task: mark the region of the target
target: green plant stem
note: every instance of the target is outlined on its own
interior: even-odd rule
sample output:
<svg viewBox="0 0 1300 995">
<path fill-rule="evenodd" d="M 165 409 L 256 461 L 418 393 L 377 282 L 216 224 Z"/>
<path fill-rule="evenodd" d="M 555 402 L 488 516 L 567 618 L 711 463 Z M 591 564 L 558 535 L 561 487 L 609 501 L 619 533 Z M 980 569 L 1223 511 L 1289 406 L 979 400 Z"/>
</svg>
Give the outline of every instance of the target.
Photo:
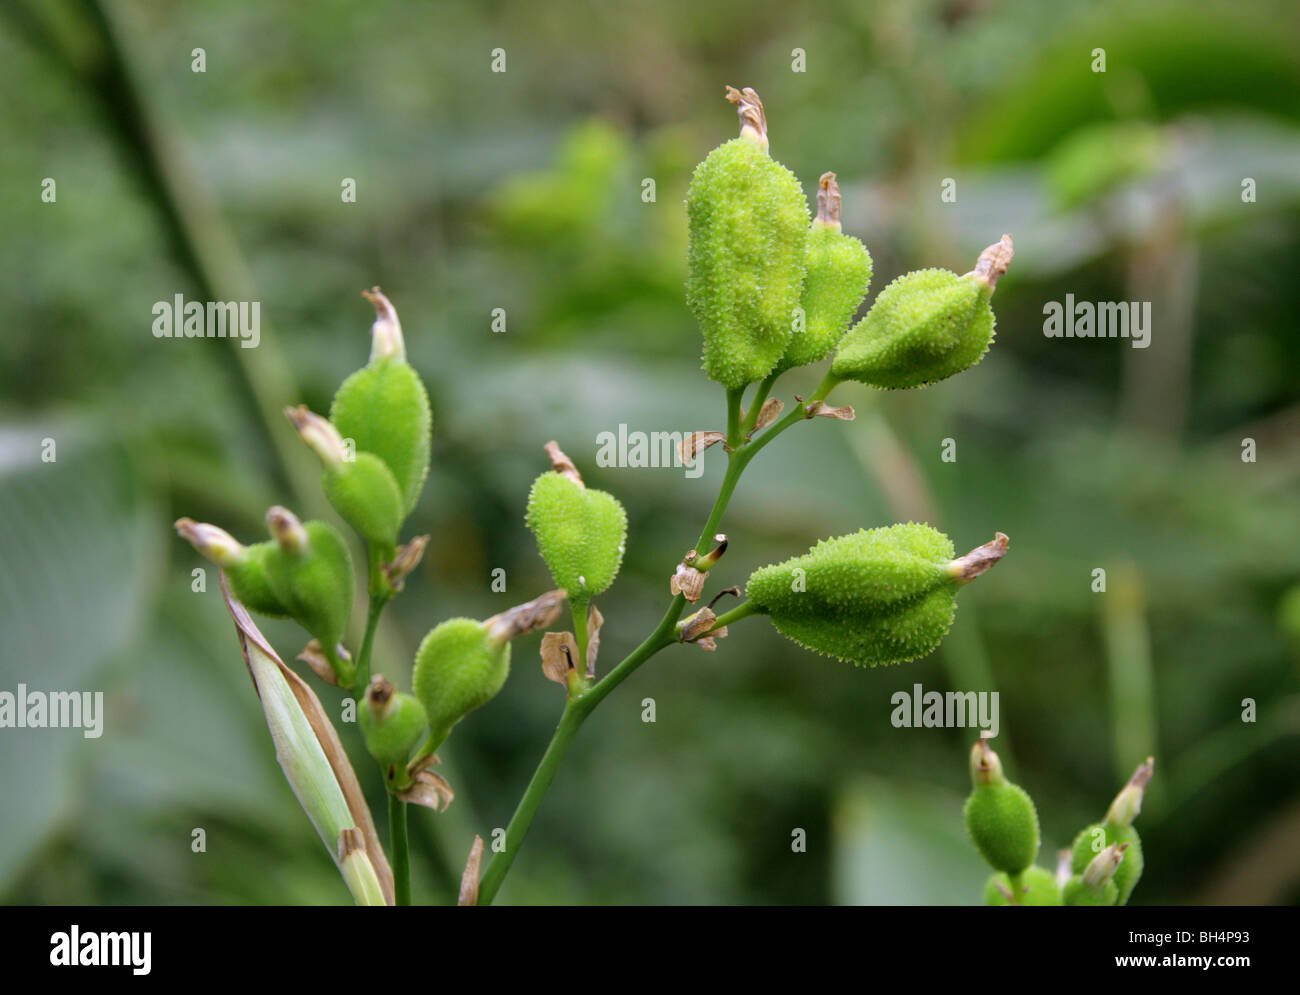
<svg viewBox="0 0 1300 995">
<path fill-rule="evenodd" d="M 409 844 L 407 828 L 407 805 L 394 794 L 388 793 L 388 812 L 395 899 L 395 906 L 411 906 Z"/>
<path fill-rule="evenodd" d="M 586 662 L 589 639 L 588 622 L 590 601 L 586 599 L 569 599 L 574 627 L 575 640 L 578 652 L 578 659 L 572 662 L 584 678 L 586 673 Z"/>
<path fill-rule="evenodd" d="M 779 374 L 773 374 L 759 384 L 754 397 L 741 425 L 741 432 L 744 438 L 748 439 L 755 429 L 756 424 L 763 405 L 769 394 Z"/>
<path fill-rule="evenodd" d="M 661 650 L 677 642 L 677 625 L 687 603 L 681 594 L 675 596 L 654 631 L 607 675 L 579 697 L 569 700 L 549 744 L 507 827 L 503 850 L 493 855 L 480 881 L 478 900 L 479 905 L 491 904 L 512 864 L 535 815 L 577 731 L 596 706 L 644 663 Z M 720 489 L 696 546 L 697 553 L 702 554 L 707 550 L 720 523 L 743 471 L 757 451 L 790 426 L 808 417 L 802 404 L 753 442 L 732 444 L 732 440 L 740 440 L 740 408 L 742 391 L 727 392 L 728 418 L 728 464 Z M 758 611 L 748 601 L 722 616 L 719 620 L 737 621 Z M 836 383 L 828 376 L 807 403 L 823 399 Z"/>
<path fill-rule="evenodd" d="M 375 636 L 383 610 L 389 598 L 372 595 L 370 599 L 367 624 L 356 662 L 356 668 L 353 689 L 358 694 L 363 693 L 370 680 L 371 660 Z"/>
<path fill-rule="evenodd" d="M 753 615 L 762 613 L 762 609 L 749 601 L 745 601 L 731 610 L 717 617 L 711 632 L 723 627 L 737 622 Z"/>
</svg>

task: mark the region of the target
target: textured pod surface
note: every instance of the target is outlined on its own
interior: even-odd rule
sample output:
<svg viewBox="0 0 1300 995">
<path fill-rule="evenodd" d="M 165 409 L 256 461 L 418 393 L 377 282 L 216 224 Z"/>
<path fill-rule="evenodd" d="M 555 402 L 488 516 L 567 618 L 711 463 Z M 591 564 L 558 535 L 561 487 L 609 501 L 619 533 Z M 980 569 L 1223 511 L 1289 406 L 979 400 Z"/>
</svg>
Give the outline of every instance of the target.
<svg viewBox="0 0 1300 995">
<path fill-rule="evenodd" d="M 1112 880 L 1117 889 L 1118 904 L 1123 905 L 1127 903 L 1143 872 L 1144 859 L 1140 837 L 1135 827 L 1108 823 L 1097 823 L 1082 830 L 1076 837 L 1072 846 L 1071 871 L 1076 874 L 1081 874 L 1091 860 L 1102 850 L 1113 844 L 1129 844 L 1122 861 L 1116 869 Z M 1101 840 L 1099 845 L 1093 841 Z"/>
<path fill-rule="evenodd" d="M 428 723 L 425 710 L 417 698 L 410 694 L 398 693 L 388 703 L 382 719 L 376 720 L 369 696 L 362 696 L 357 712 L 358 722 L 369 753 L 384 767 L 404 767 L 414 750 L 426 735 Z"/>
<path fill-rule="evenodd" d="M 290 611 L 272 591 L 267 573 L 267 556 L 279 547 L 273 540 L 246 547 L 243 561 L 229 563 L 222 568 L 228 577 L 231 590 L 237 600 L 251 611 L 268 617 L 283 618 L 290 616 Z"/>
<path fill-rule="evenodd" d="M 326 470 L 323 479 L 323 490 L 334 509 L 368 542 L 377 546 L 391 548 L 395 546 L 398 532 L 406 514 L 403 498 L 397 483 L 386 463 L 372 453 L 363 451 L 355 453 L 355 459 Z"/>
<path fill-rule="evenodd" d="M 805 321 L 803 330 L 794 333 L 775 370 L 782 371 L 818 362 L 830 354 L 843 338 L 855 313 L 865 298 L 872 278 L 872 260 L 865 246 L 858 239 L 815 222 L 808 236 L 806 273 L 801 300 Z"/>
<path fill-rule="evenodd" d="M 1118 891 L 1114 881 L 1108 881 L 1101 885 L 1090 885 L 1078 874 L 1074 874 L 1063 890 L 1063 903 L 1067 906 L 1112 906 L 1117 903 Z"/>
<path fill-rule="evenodd" d="M 431 410 L 427 393 L 415 370 L 403 359 L 396 355 L 373 360 L 347 378 L 336 393 L 331 406 L 330 419 L 343 437 L 354 440 L 356 451 L 373 453 L 388 466 L 401 494 L 404 517 L 410 514 L 417 502 L 428 470 L 432 422 Z"/>
<path fill-rule="evenodd" d="M 352 605 L 354 579 L 351 555 L 341 535 L 329 524 L 319 521 L 310 521 L 303 524 L 308 538 L 308 549 L 301 553 L 287 552 L 275 543 L 266 555 L 266 572 L 271 589 L 290 614 L 329 651 L 343 640 Z"/>
<path fill-rule="evenodd" d="M 918 388 L 959 373 L 980 361 L 993 339 L 995 320 L 989 301 L 992 291 L 973 276 L 959 276 L 941 268 L 912 272 L 894 280 L 881 292 L 869 311 L 845 336 L 831 367 L 832 375 L 842 380 L 850 379 L 885 389 Z"/>
<path fill-rule="evenodd" d="M 734 390 L 765 377 L 776 366 L 791 339 L 795 308 L 800 303 L 810 216 L 804 193 L 793 174 L 752 141 L 740 137 L 717 147 L 696 169 L 686 198 L 690 231 L 686 300 L 701 327 L 704 339 L 703 368 L 709 378 Z"/>
<path fill-rule="evenodd" d="M 436 746 L 465 715 L 488 702 L 500 691 L 509 673 L 510 646 L 508 642 L 498 645 L 489 640 L 487 631 L 482 622 L 466 618 L 455 618 L 443 622 L 428 633 L 418 648 L 413 671 L 413 689 L 426 714 L 431 734 Z"/>
<path fill-rule="evenodd" d="M 1016 904 L 1027 906 L 1061 906 L 1062 894 L 1054 876 L 1045 869 L 1036 866 L 1028 868 L 1021 876 Z M 1003 890 L 1014 893 L 1010 877 L 1005 873 L 999 872 L 990 877 L 985 885 L 984 898 L 986 906 L 1007 906 L 1011 904 Z"/>
<path fill-rule="evenodd" d="M 997 870 L 1010 874 L 1018 873 L 1033 865 L 1040 843 L 1039 823 L 1033 802 L 1023 788 L 1008 782 L 976 786 L 967 800 L 964 813 L 967 829 L 976 847 L 987 862 Z"/>
<path fill-rule="evenodd" d="M 546 471 L 535 480 L 528 499 L 526 523 L 536 538 L 541 556 L 549 568 L 557 586 L 566 590 L 573 601 L 600 594 L 611 585 L 619 570 L 627 533 L 627 517 L 621 503 L 608 493 L 588 488 L 559 473 Z"/>
<path fill-rule="evenodd" d="M 818 542 L 807 554 L 756 570 L 748 580 L 746 594 L 750 601 L 769 614 L 779 631 L 803 646 L 860 665 L 888 664 L 917 658 L 933 650 L 950 628 L 955 614 L 956 583 L 947 569 L 955 554 L 951 541 L 941 533 L 925 525 L 910 523 L 869 530 Z"/>
</svg>

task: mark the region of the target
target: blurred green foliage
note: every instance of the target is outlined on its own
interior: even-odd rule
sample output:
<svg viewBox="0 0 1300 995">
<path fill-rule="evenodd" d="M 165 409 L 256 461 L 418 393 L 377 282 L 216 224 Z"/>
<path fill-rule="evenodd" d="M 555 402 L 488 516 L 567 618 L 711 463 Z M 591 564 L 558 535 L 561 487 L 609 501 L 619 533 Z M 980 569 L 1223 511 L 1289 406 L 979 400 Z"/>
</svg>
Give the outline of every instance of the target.
<svg viewBox="0 0 1300 995">
<path fill-rule="evenodd" d="M 409 688 L 410 653 L 439 618 L 489 615 L 549 584 L 523 522 L 524 499 L 551 437 L 629 510 L 629 541 L 621 580 L 603 599 L 602 674 L 650 629 L 666 602 L 668 573 L 702 524 L 722 470 L 715 451 L 698 481 L 676 470 L 596 468 L 597 433 L 722 428 L 722 395 L 698 371 L 699 335 L 684 305 L 685 189 L 693 165 L 736 128 L 722 85 L 752 85 L 764 96 L 774 152 L 813 191 L 821 171 L 835 170 L 845 195 L 845 227 L 873 251 L 877 289 L 912 267 L 969 269 L 980 247 L 1013 231 L 1018 257 L 997 292 L 998 340 L 982 366 L 929 390 L 873 397 L 849 384 L 834 400 L 858 406 L 857 423 L 816 422 L 777 442 L 750 468 L 725 523 L 732 547 L 713 575 L 724 585 L 827 536 L 910 518 L 932 521 L 965 550 L 1004 530 L 1013 542 L 1007 561 L 965 595 L 951 638 L 928 660 L 863 672 L 800 651 L 760 620 L 739 625 L 711 657 L 687 647 L 655 658 L 593 716 L 547 798 L 501 898 L 513 902 L 977 903 L 985 870 L 960 831 L 970 730 L 893 729 L 889 699 L 896 690 L 1001 690 L 1001 756 L 1043 813 L 1044 864 L 1106 806 L 1149 742 L 1157 770 L 1141 823 L 1148 864 L 1135 903 L 1300 900 L 1300 640 L 1297 634 L 1300 415 L 1294 277 L 1300 264 L 1300 15 L 1289 3 L 887 2 L 661 4 L 174 4 L 137 0 L 107 5 L 148 115 L 194 191 L 220 207 L 200 243 L 246 274 L 263 306 L 263 345 L 151 337 L 152 302 L 203 293 L 124 122 L 130 121 L 97 48 L 93 3 L 23 1 L 0 16 L 0 73 L 11 96 L 0 110 L 0 284 L 6 331 L 0 338 L 0 688 L 105 689 L 106 734 L 0 729 L 0 896 L 13 903 L 342 902 L 348 897 L 281 776 L 212 573 L 205 594 L 191 591 L 198 560 L 169 527 L 183 513 L 256 540 L 269 503 L 324 513 L 250 384 L 281 371 L 270 402 L 325 408 L 336 385 L 367 357 L 369 312 L 358 291 L 379 283 L 395 303 L 435 409 L 433 472 L 411 526 L 434 540 L 380 636 L 377 668 Z M 472 839 L 506 823 L 560 711 L 559 695 L 522 642 L 511 681 L 441 752 L 458 798 L 447 813 L 412 816 L 416 901 L 450 901 Z M 1065 298 L 1153 302 L 1153 344 L 1044 338 L 1041 306 Z M 291 624 L 265 626 L 287 659 L 304 639 Z M 821 377 L 805 369 L 777 385 L 786 402 Z M 340 202 L 342 178 L 357 180 L 357 203 Z M 58 440 L 57 463 L 40 462 L 45 437 Z M 42 178 L 57 180 L 57 203 L 41 202 Z M 1094 569 L 1108 570 L 1108 594 L 1092 592 Z M 495 47 L 507 51 L 507 72 L 489 71 Z M 506 570 L 507 593 L 491 593 L 493 569 Z"/>
</svg>

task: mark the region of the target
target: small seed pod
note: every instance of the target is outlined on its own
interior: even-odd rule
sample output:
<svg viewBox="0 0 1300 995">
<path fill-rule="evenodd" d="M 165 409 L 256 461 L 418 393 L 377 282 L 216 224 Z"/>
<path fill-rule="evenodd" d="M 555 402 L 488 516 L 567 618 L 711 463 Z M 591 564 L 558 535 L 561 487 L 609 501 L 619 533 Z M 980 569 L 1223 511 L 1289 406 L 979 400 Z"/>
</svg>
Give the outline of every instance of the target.
<svg viewBox="0 0 1300 995">
<path fill-rule="evenodd" d="M 418 375 L 406 361 L 404 343 L 396 313 L 388 299 L 376 288 L 365 294 L 376 307 L 377 317 L 372 327 L 372 353 L 368 364 L 344 380 L 333 400 L 329 417 L 341 437 L 353 439 L 357 453 L 368 452 L 378 457 L 389 469 L 401 495 L 403 518 L 409 515 L 417 503 L 428 471 L 432 418 L 428 395 Z"/>
<path fill-rule="evenodd" d="M 536 538 L 541 556 L 550 570 L 557 587 L 565 589 L 573 602 L 584 602 L 606 590 L 612 583 L 620 568 L 627 531 L 627 515 L 620 502 L 609 493 L 585 487 L 572 463 L 552 441 L 547 448 L 557 469 L 542 474 L 534 481 L 527 504 L 526 523 Z"/>
<path fill-rule="evenodd" d="M 1002 872 L 992 875 L 985 884 L 984 897 L 986 906 L 1060 906 L 1062 902 L 1061 890 L 1052 874 L 1045 869 L 1035 866 L 1029 868 L 1019 875 L 1018 884 L 1014 885 L 1009 875 Z"/>
<path fill-rule="evenodd" d="M 1118 904 L 1126 905 L 1145 868 L 1141 838 L 1132 823 L 1140 810 L 1146 787 L 1154 773 L 1154 758 L 1148 758 L 1135 771 L 1130 780 L 1114 799 L 1103 822 L 1088 826 L 1077 835 L 1072 846 L 1071 870 L 1076 874 L 1082 873 L 1091 861 L 1108 847 L 1116 845 L 1126 845 L 1123 861 L 1115 870 L 1113 879 L 1118 892 Z"/>
<path fill-rule="evenodd" d="M 266 558 L 276 546 L 273 540 L 245 547 L 223 529 L 207 523 L 199 523 L 186 517 L 176 520 L 174 527 L 180 536 L 190 542 L 199 553 L 221 568 L 229 580 L 231 590 L 237 600 L 253 612 L 266 616 L 280 618 L 289 617 L 289 612 L 272 591 L 266 574 Z"/>
<path fill-rule="evenodd" d="M 1074 874 L 1063 888 L 1063 901 L 1066 906 L 1113 906 L 1118 902 L 1119 890 L 1113 878 L 1120 867 L 1127 862 L 1127 847 L 1123 844 L 1109 846 L 1091 858 L 1081 873 Z"/>
<path fill-rule="evenodd" d="M 482 622 L 466 618 L 454 618 L 441 623 L 427 634 L 418 648 L 413 671 L 413 689 L 427 716 L 430 736 L 427 746 L 429 752 L 437 748 L 450 732 L 453 726 L 469 713 L 487 703 L 500 691 L 509 673 L 510 645 L 507 639 L 495 638 L 489 626 Z"/>
<path fill-rule="evenodd" d="M 769 156 L 765 116 L 758 95 L 750 88 L 740 92 L 728 86 L 728 99 L 737 104 L 742 126 L 741 136 L 714 149 L 695 171 L 686 197 L 690 231 L 686 298 L 704 333 L 703 368 L 709 378 L 730 389 L 739 389 L 770 374 L 792 338 L 795 309 L 799 305 L 806 261 L 809 215 L 803 191 L 792 173 Z"/>
<path fill-rule="evenodd" d="M 780 372 L 820 361 L 830 354 L 843 338 L 855 313 L 866 296 L 872 277 L 872 258 L 862 242 L 841 232 L 840 209 L 841 200 L 834 172 L 821 176 L 818 198 L 819 211 L 812 224 L 807 243 L 806 272 L 801 301 L 805 321 L 803 329 L 794 333 L 774 372 Z"/>
<path fill-rule="evenodd" d="M 328 523 L 317 521 L 302 523 L 288 510 L 277 506 L 267 512 L 267 523 L 276 543 L 266 554 L 266 574 L 271 590 L 290 615 L 319 641 L 323 653 L 339 675 L 341 685 L 347 687 L 350 681 L 337 654 L 337 646 L 344 638 L 353 600 L 354 575 L 350 552 L 341 535 Z"/>
<path fill-rule="evenodd" d="M 988 745 L 987 738 L 980 737 L 972 750 L 971 763 L 973 789 L 965 805 L 964 816 L 969 835 L 982 856 L 994 869 L 1013 875 L 1023 872 L 1034 863 L 1040 844 L 1039 822 L 1033 802 L 1024 790 L 1006 779 L 1000 760 Z"/>
<path fill-rule="evenodd" d="M 1012 255 L 1011 236 L 1004 235 L 1001 241 L 983 251 L 974 271 L 961 276 L 943 269 L 920 270 L 897 278 L 881 292 L 864 318 L 845 336 L 829 372 L 835 380 L 855 380 L 878 388 L 895 389 L 921 387 L 956 374 L 980 362 L 994 336 L 994 316 L 989 302 L 997 282 L 1006 269 Z"/>
<path fill-rule="evenodd" d="M 1005 536 L 956 561 L 951 540 L 929 526 L 912 523 L 873 529 L 818 542 L 807 554 L 757 570 L 748 578 L 747 599 L 770 616 L 778 630 L 804 647 L 859 665 L 890 664 L 914 659 L 933 651 L 950 628 L 955 612 L 955 598 L 958 587 L 988 569 L 1006 551 Z M 980 569 L 970 566 L 973 557 L 992 547 Z"/>
<path fill-rule="evenodd" d="M 396 774 L 399 779 L 405 777 L 407 762 L 426 735 L 428 723 L 425 710 L 417 698 L 412 695 L 398 692 L 395 686 L 381 675 L 376 674 L 372 678 L 358 709 L 358 722 L 369 753 L 379 762 L 389 776 Z"/>
</svg>

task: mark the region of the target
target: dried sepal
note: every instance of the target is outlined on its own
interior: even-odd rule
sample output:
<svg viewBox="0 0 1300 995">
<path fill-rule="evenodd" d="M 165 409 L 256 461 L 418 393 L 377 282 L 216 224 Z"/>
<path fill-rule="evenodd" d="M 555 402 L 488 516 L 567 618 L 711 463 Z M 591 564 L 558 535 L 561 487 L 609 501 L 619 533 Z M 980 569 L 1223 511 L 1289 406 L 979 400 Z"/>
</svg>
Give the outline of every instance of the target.
<svg viewBox="0 0 1300 995">
<path fill-rule="evenodd" d="M 544 449 L 551 461 L 553 471 L 561 474 L 581 486 L 585 486 L 581 476 L 574 463 L 560 448 L 557 441 L 553 440 L 545 444 Z"/>
<path fill-rule="evenodd" d="M 483 839 L 480 835 L 476 835 L 473 842 L 462 877 L 458 899 L 458 906 L 476 906 L 478 902 L 480 872 L 484 843 Z"/>
<path fill-rule="evenodd" d="M 402 590 L 407 576 L 414 571 L 421 561 L 431 536 L 426 534 L 414 538 L 407 543 L 397 548 L 393 560 L 382 568 L 389 585 L 396 591 Z"/>
<path fill-rule="evenodd" d="M 747 87 L 741 90 L 729 85 L 725 89 L 727 100 L 736 105 L 741 127 L 740 136 L 756 143 L 765 151 L 769 148 L 769 143 L 765 113 L 761 100 L 753 88 Z"/>
<path fill-rule="evenodd" d="M 530 601 L 488 618 L 483 624 L 493 642 L 501 644 L 520 635 L 552 624 L 558 616 L 567 595 L 565 590 L 557 588 Z"/>
<path fill-rule="evenodd" d="M 1003 234 L 998 242 L 989 246 L 980 253 L 975 268 L 967 275 L 986 285 L 991 292 L 995 289 L 998 281 L 1007 271 L 1014 254 L 1014 249 L 1011 235 Z"/>
<path fill-rule="evenodd" d="M 543 672 L 547 679 L 568 687 L 570 674 L 575 670 L 578 656 L 578 649 L 575 636 L 572 632 L 548 632 L 543 635 L 540 648 Z"/>
<path fill-rule="evenodd" d="M 842 200 L 835 173 L 828 171 L 820 176 L 817 196 L 817 214 L 815 220 L 819 224 L 837 231 L 841 230 L 841 222 Z"/>
<path fill-rule="evenodd" d="M 969 583 L 985 573 L 998 563 L 1007 553 L 1009 546 L 1009 537 L 998 531 L 994 539 L 972 550 L 963 556 L 955 559 L 948 565 L 948 571 L 961 584 Z"/>
<path fill-rule="evenodd" d="M 595 677 L 595 668 L 599 649 L 600 631 L 604 622 L 603 616 L 594 603 L 589 605 L 587 627 L 586 677 L 590 679 Z"/>
<path fill-rule="evenodd" d="M 806 406 L 805 410 L 807 417 L 826 417 L 846 421 L 853 421 L 855 417 L 855 409 L 851 406 L 834 407 L 822 400 L 818 400 Z"/>
<path fill-rule="evenodd" d="M 680 594 L 691 604 L 699 601 L 707 575 L 696 568 L 685 559 L 677 565 L 673 575 L 670 579 L 670 593 L 674 596 Z M 696 557 L 695 550 L 689 550 L 687 556 L 692 560 Z"/>
<path fill-rule="evenodd" d="M 319 640 L 313 639 L 307 643 L 302 652 L 295 659 L 306 664 L 323 682 L 333 686 L 338 686 L 338 676 L 330 662 L 323 651 Z M 342 652 L 346 652 L 341 645 L 338 649 Z"/>
<path fill-rule="evenodd" d="M 784 409 L 784 402 L 774 398 L 767 398 L 760 410 L 753 431 L 760 431 L 776 421 Z"/>
<path fill-rule="evenodd" d="M 725 441 L 725 433 L 714 430 L 703 430 L 693 432 L 682 440 L 677 447 L 681 463 L 689 466 L 694 464 L 696 456 L 716 444 Z"/>
<path fill-rule="evenodd" d="M 397 793 L 397 797 L 405 803 L 419 805 L 430 808 L 437 812 L 445 812 L 454 799 L 454 792 L 447 780 L 440 775 L 427 769 L 422 769 L 414 774 L 411 786 Z"/>
<path fill-rule="evenodd" d="M 375 307 L 376 317 L 371 329 L 372 340 L 371 361 L 391 357 L 404 360 L 406 354 L 400 322 L 394 307 L 377 285 L 368 290 L 363 290 L 362 295 Z"/>
</svg>

